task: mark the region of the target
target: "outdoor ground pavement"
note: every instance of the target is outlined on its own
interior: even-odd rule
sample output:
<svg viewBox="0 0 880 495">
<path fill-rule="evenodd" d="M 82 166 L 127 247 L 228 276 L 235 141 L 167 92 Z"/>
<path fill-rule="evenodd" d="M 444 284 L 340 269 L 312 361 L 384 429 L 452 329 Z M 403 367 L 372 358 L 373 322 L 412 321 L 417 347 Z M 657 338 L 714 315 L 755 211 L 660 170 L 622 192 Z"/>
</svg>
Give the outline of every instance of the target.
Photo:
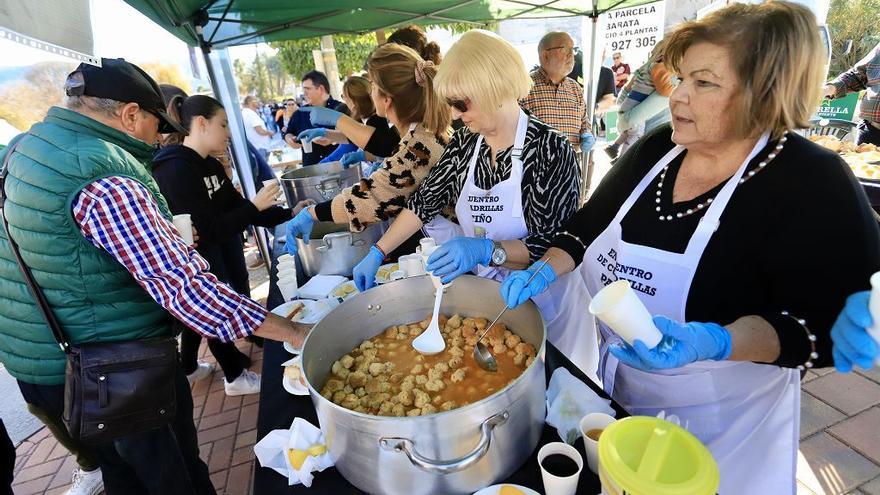
<svg viewBox="0 0 880 495">
<path fill-rule="evenodd" d="M 843 375 L 828 368 L 807 372 L 802 384 L 800 451 L 798 462 L 798 495 L 880 495 L 880 369 Z M 193 386 L 194 416 L 198 428 L 202 458 L 207 462 L 218 494 L 247 495 L 251 493 L 254 464 L 253 446 L 256 441 L 257 395 L 227 398 L 223 390 L 222 375 L 218 370 L 211 379 L 202 381 Z M 74 466 L 73 458 L 42 428 L 19 445 L 14 488 L 15 495 L 49 494 L 58 495 L 65 493 Z M 251 269 L 251 278 L 255 299 L 265 298 L 267 287 L 265 269 Z M 601 151 L 605 144 L 600 140 L 597 147 L 594 184 L 598 183 L 610 167 L 608 159 Z M 238 342 L 240 349 L 251 355 L 253 362 L 251 369 L 260 372 L 262 364 L 262 351 L 246 342 Z M 204 360 L 213 359 L 203 346 Z"/>
</svg>

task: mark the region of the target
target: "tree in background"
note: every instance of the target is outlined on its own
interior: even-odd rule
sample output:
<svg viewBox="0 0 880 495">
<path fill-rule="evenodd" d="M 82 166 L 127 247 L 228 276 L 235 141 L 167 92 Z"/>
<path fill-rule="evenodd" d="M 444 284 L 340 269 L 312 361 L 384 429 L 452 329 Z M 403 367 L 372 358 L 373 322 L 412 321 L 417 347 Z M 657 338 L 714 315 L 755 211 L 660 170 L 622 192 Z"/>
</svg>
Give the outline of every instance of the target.
<svg viewBox="0 0 880 495">
<path fill-rule="evenodd" d="M 279 100 L 284 97 L 284 89 L 289 78 L 285 72 L 282 63 L 277 55 L 271 55 L 263 53 L 257 53 L 250 66 L 240 59 L 233 60 L 233 70 L 239 83 L 238 90 L 241 96 L 254 94 L 264 101 Z"/>
<path fill-rule="evenodd" d="M 350 34 L 332 35 L 340 74 L 344 77 L 364 70 L 366 61 L 376 45 L 375 36 L 371 33 L 366 34 Z M 277 55 L 284 71 L 299 82 L 304 74 L 315 69 L 312 51 L 321 49 L 320 38 L 311 38 L 298 40 L 275 42 L 269 44 L 278 50 Z"/>
<path fill-rule="evenodd" d="M 78 64 L 71 62 L 42 62 L 29 67 L 21 80 L 4 87 L 0 94 L 0 118 L 5 120 L 18 129 L 23 130 L 29 129 L 33 124 L 43 119 L 50 107 L 63 105 L 63 88 L 67 75 L 75 69 Z"/>
<path fill-rule="evenodd" d="M 849 69 L 865 56 L 880 40 L 880 0 L 831 0 L 827 21 L 831 33 L 832 51 L 829 79 Z M 852 40 L 852 46 L 848 53 L 845 53 L 848 40 Z"/>
<path fill-rule="evenodd" d="M 184 90 L 187 94 L 191 93 L 191 86 L 188 78 L 181 70 L 180 66 L 173 64 L 153 61 L 151 62 L 137 62 L 136 64 L 151 76 L 158 84 L 168 84 L 176 86 Z"/>
</svg>

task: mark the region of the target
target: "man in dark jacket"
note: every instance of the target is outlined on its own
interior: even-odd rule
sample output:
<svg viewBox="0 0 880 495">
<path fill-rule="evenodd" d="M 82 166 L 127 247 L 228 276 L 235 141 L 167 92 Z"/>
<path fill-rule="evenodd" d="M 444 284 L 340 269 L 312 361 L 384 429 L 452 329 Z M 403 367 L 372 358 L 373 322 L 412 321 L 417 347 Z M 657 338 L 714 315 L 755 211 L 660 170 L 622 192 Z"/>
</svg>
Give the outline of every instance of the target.
<svg viewBox="0 0 880 495">
<path fill-rule="evenodd" d="M 308 103 L 304 108 L 313 107 L 325 107 L 348 115 L 349 110 L 345 104 L 334 99 L 330 94 L 330 84 L 326 76 L 321 71 L 312 71 L 303 76 L 302 87 Z M 311 124 L 309 111 L 297 110 L 293 115 L 284 136 L 285 141 L 294 148 L 299 148 L 303 145 L 295 139 L 302 131 L 319 127 Z M 336 145 L 324 140 L 315 140 L 313 144 L 311 153 L 303 153 L 302 165 L 310 165 L 318 163 L 336 149 Z"/>
</svg>

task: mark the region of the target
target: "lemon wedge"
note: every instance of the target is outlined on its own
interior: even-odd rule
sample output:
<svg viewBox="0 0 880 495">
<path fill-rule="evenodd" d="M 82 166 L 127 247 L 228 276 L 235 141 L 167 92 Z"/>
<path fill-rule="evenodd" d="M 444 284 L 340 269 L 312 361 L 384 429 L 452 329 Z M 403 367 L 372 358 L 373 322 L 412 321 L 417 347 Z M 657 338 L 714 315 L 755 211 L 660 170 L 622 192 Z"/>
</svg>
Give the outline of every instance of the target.
<svg viewBox="0 0 880 495">
<path fill-rule="evenodd" d="M 308 455 L 313 456 L 318 456 L 322 455 L 327 452 L 327 447 L 323 444 L 315 444 L 310 446 L 307 450 Z"/>
<path fill-rule="evenodd" d="M 310 454 L 306 451 L 295 449 L 288 449 L 287 455 L 290 462 L 294 469 L 299 470 L 302 466 L 305 460 Z"/>
</svg>

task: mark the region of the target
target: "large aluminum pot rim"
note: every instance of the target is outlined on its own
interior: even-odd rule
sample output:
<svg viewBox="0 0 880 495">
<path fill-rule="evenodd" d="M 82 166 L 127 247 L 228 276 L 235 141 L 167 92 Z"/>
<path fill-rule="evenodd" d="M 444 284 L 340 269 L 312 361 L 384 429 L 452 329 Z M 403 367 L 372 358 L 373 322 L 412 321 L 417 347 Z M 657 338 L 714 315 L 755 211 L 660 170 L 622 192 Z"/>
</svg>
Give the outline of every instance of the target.
<svg viewBox="0 0 880 495">
<path fill-rule="evenodd" d="M 296 169 L 287 171 L 282 174 L 280 179 L 289 181 L 311 179 L 342 174 L 349 173 L 350 168 L 344 167 L 341 161 L 335 161 L 303 166 Z"/>
<path fill-rule="evenodd" d="M 487 401 L 501 395 L 514 386 L 529 372 L 535 367 L 539 359 L 543 359 L 547 340 L 546 325 L 544 318 L 533 301 L 529 300 L 523 306 L 533 307 L 541 317 L 542 325 L 541 349 L 537 349 L 537 356 L 532 365 L 524 369 L 518 377 L 494 393 L 476 402 L 447 411 L 439 412 L 424 416 L 407 417 L 389 416 L 382 416 L 363 413 L 342 407 L 324 397 L 313 385 L 307 373 L 302 373 L 311 395 L 324 402 L 330 407 L 360 418 L 380 422 L 393 422 L 402 420 L 425 421 L 451 414 L 458 414 L 481 407 Z M 363 293 L 357 294 L 344 301 L 330 312 L 327 316 L 342 307 L 353 304 L 360 295 L 380 288 L 383 286 L 376 286 Z M 305 352 L 309 338 L 320 328 L 322 322 L 318 322 L 309 333 L 303 343 L 301 355 L 304 361 Z M 477 277 L 473 275 L 463 275 L 462 277 Z M 342 356 L 337 356 L 333 361 L 337 360 Z"/>
</svg>

